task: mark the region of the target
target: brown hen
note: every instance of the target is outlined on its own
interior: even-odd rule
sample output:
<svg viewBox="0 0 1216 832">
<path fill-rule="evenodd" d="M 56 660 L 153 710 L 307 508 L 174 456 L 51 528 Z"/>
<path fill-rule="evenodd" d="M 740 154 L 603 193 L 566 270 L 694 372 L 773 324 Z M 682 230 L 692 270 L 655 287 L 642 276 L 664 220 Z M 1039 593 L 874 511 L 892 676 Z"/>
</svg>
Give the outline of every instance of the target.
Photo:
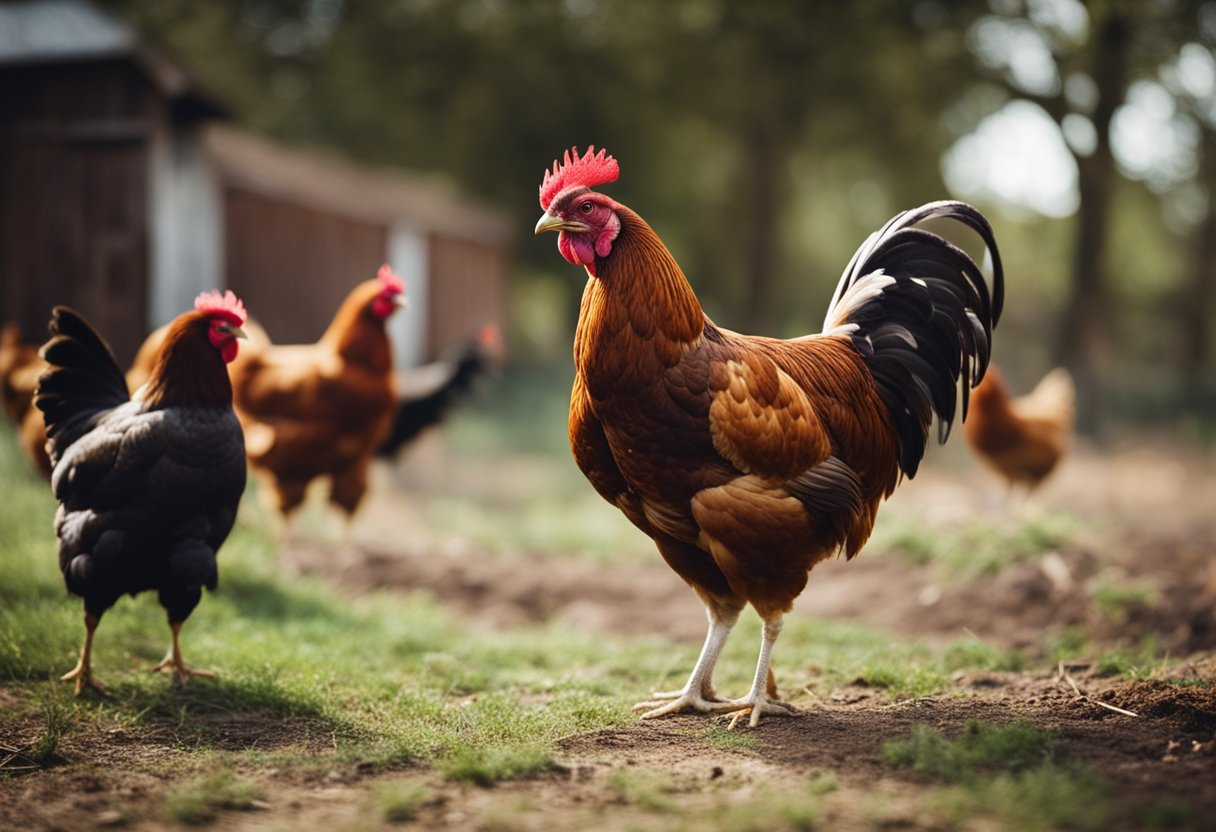
<svg viewBox="0 0 1216 832">
<path fill-rule="evenodd" d="M 1030 492 L 1038 487 L 1057 466 L 1069 447 L 1075 415 L 1075 387 L 1071 376 L 1065 368 L 1057 368 L 1046 374 L 1029 394 L 1013 398 L 996 368 L 992 367 L 972 395 L 971 413 L 964 425 L 964 432 L 971 447 L 978 457 L 1005 480 L 1011 492 L 1021 484 Z"/>
<path fill-rule="evenodd" d="M 322 337 L 315 344 L 286 346 L 252 343 L 230 367 L 236 410 L 244 428 L 249 463 L 277 510 L 287 516 L 302 503 L 309 482 L 322 477 L 330 479 L 329 501 L 350 516 L 357 508 L 367 488 L 368 467 L 374 452 L 389 430 L 396 405 L 391 347 L 385 327 L 387 319 L 403 301 L 404 285 L 388 266 L 382 266 L 377 277 L 359 284 L 348 294 Z"/>
</svg>

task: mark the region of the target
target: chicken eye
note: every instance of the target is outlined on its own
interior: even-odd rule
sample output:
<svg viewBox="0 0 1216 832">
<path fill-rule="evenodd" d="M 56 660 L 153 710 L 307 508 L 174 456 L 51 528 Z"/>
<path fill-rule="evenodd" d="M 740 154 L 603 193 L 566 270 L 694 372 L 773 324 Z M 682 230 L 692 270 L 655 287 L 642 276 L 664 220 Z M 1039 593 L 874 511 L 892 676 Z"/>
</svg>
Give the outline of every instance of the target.
<svg viewBox="0 0 1216 832">
<path fill-rule="evenodd" d="M 584 214 L 588 214 L 592 212 L 593 208 L 593 203 L 590 201 L 586 201 L 579 206 L 579 210 Z"/>
</svg>

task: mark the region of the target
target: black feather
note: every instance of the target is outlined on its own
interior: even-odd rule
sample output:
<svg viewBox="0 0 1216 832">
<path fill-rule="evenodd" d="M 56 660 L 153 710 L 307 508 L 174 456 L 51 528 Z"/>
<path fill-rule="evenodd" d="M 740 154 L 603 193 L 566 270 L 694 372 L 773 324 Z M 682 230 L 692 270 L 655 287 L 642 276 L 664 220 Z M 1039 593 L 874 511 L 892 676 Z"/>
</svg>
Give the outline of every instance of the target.
<svg viewBox="0 0 1216 832">
<path fill-rule="evenodd" d="M 34 404 L 43 412 L 48 439 L 48 453 L 54 466 L 67 448 L 88 430 L 99 415 L 130 400 L 124 377 L 108 346 L 81 316 L 67 307 L 58 306 L 53 309 L 49 327 L 51 338 L 40 350 L 40 355 L 50 366 L 40 377 L 35 391 Z"/>
<path fill-rule="evenodd" d="M 834 325 L 849 325 L 854 344 L 873 376 L 880 395 L 891 414 L 899 443 L 900 468 L 910 477 L 915 475 L 924 452 L 933 415 L 938 418 L 938 440 L 945 442 L 959 407 L 958 382 L 962 378 L 961 414 L 966 419 L 970 389 L 985 375 L 991 353 L 992 331 L 999 320 L 1004 304 L 1004 273 L 991 227 L 979 211 L 959 201 L 933 202 L 894 217 L 860 246 L 843 273 L 826 318 Z M 953 219 L 978 233 L 990 254 L 993 273 L 991 292 L 979 266 L 965 251 L 935 233 L 915 226 L 936 218 Z M 879 294 L 864 300 L 849 299 L 850 308 L 837 308 L 855 285 L 878 278 L 890 281 Z"/>
<path fill-rule="evenodd" d="M 476 379 L 486 371 L 491 361 L 486 351 L 478 342 L 464 346 L 457 358 L 451 377 L 437 389 L 425 396 L 411 398 L 408 394 L 408 384 L 398 384 L 407 394 L 399 396 L 394 421 L 388 435 L 375 452 L 379 457 L 392 458 L 400 448 L 414 439 L 425 429 L 440 422 L 457 400 L 471 388 Z"/>
</svg>

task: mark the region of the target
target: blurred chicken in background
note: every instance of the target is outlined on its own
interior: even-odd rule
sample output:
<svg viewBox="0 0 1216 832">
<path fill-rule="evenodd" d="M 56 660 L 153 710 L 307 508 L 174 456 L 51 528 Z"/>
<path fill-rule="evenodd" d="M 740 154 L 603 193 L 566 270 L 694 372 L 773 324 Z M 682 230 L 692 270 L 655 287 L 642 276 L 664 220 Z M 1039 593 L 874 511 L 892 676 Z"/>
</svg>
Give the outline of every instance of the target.
<svg viewBox="0 0 1216 832">
<path fill-rule="evenodd" d="M 49 479 L 52 465 L 44 447 L 46 436 L 41 412 L 31 405 L 38 379 L 48 365 L 38 354 L 39 346 L 22 342 L 19 326 L 9 323 L 0 330 L 0 399 L 6 414 L 16 426 L 19 445 L 35 469 Z"/>
<path fill-rule="evenodd" d="M 1027 493 L 1035 490 L 1056 467 L 1069 448 L 1075 415 L 1075 387 L 1071 376 L 1065 368 L 1056 368 L 1043 377 L 1030 393 L 1019 397 L 1012 397 L 996 367 L 990 367 L 988 373 L 972 393 L 971 409 L 963 427 L 968 442 L 979 458 L 1005 480 L 1011 495 L 1019 485 L 1025 485 Z"/>
<path fill-rule="evenodd" d="M 397 374 L 397 411 L 388 435 L 376 451 L 377 456 L 390 459 L 426 429 L 442 421 L 459 399 L 468 394 L 476 381 L 501 363 L 504 354 L 501 336 L 495 324 L 485 324 L 476 336 L 437 361 Z"/>
<path fill-rule="evenodd" d="M 367 490 L 367 470 L 374 452 L 389 432 L 396 406 L 396 385 L 386 321 L 403 302 L 404 284 L 386 264 L 375 278 L 360 283 L 348 294 L 321 338 L 314 344 L 279 346 L 255 336 L 230 366 L 236 410 L 245 431 L 247 456 L 259 483 L 261 496 L 285 518 L 301 505 L 310 482 L 326 476 L 331 482 L 329 501 L 351 517 Z"/>
</svg>

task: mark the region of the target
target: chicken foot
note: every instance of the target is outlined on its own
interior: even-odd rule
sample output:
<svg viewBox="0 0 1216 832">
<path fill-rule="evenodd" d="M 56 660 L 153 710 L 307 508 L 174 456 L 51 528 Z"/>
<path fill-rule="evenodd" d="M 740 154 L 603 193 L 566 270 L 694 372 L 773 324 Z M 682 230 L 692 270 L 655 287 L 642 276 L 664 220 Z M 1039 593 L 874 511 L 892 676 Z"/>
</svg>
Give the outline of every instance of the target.
<svg viewBox="0 0 1216 832">
<path fill-rule="evenodd" d="M 194 668 L 186 664 L 182 656 L 179 640 L 179 634 L 183 621 L 171 621 L 170 625 L 172 633 L 172 645 L 169 651 L 159 664 L 152 668 L 152 672 L 164 672 L 173 674 L 173 683 L 175 687 L 182 687 L 189 677 L 198 677 L 211 678 L 215 676 L 214 671 Z"/>
<path fill-rule="evenodd" d="M 724 709 L 728 710 L 735 706 L 733 701 L 721 698 L 715 691 L 712 682 L 712 673 L 719 655 L 735 622 L 735 617 L 720 618 L 709 612 L 709 628 L 701 653 L 685 686 L 677 691 L 653 692 L 650 698 L 633 706 L 634 711 L 642 711 L 640 719 L 649 719 L 689 709 L 705 712 L 717 712 Z"/>
<path fill-rule="evenodd" d="M 86 629 L 86 636 L 78 662 L 74 669 L 60 676 L 61 681 L 75 680 L 75 696 L 81 696 L 87 686 L 99 691 L 104 691 L 105 686 L 93 677 L 91 671 L 91 652 L 94 633 L 99 623 L 99 617 L 86 612 L 84 618 Z"/>
</svg>

